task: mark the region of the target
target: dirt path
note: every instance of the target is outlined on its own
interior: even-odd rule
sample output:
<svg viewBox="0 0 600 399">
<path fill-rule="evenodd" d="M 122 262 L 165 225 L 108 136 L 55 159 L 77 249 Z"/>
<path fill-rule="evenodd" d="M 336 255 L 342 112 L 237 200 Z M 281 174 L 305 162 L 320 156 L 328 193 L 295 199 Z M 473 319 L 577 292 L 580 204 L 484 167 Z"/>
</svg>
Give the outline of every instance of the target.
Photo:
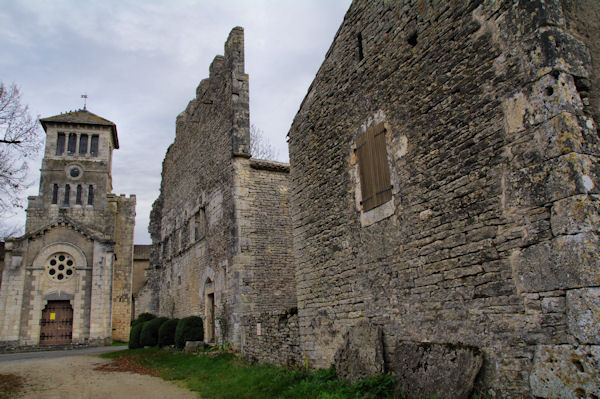
<svg viewBox="0 0 600 399">
<path fill-rule="evenodd" d="M 125 372 L 101 371 L 94 369 L 111 361 L 92 356 L 71 356 L 55 358 L 7 361 L 0 363 L 0 374 L 7 373 L 16 374 L 25 378 L 25 388 L 23 394 L 17 398 L 30 399 L 161 399 L 167 398 L 182 399 L 197 399 L 196 394 L 156 377 Z"/>
</svg>

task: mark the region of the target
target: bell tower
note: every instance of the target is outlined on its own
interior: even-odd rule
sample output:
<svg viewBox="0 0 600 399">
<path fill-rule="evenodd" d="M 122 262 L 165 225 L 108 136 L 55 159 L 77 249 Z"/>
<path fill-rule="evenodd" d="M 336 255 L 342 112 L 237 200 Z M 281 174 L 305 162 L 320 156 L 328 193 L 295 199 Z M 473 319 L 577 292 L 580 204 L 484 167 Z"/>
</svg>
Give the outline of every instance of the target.
<svg viewBox="0 0 600 399">
<path fill-rule="evenodd" d="M 60 214 L 84 224 L 91 225 L 105 234 L 110 232 L 102 221 L 108 210 L 107 194 L 112 192 L 112 184 L 111 171 L 113 150 L 119 148 L 116 124 L 90 112 L 86 108 L 42 119 L 40 121 L 47 135 L 44 157 L 42 163 L 39 196 L 29 198 L 29 202 L 26 232 L 32 231 L 54 219 Z"/>
</svg>

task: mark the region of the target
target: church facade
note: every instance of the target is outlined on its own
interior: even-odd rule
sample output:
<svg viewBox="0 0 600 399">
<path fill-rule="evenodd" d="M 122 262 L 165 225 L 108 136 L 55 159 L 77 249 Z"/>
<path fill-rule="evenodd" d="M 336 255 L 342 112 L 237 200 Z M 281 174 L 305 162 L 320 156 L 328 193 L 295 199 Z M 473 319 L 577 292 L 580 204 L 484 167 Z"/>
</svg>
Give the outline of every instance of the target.
<svg viewBox="0 0 600 399">
<path fill-rule="evenodd" d="M 103 343 L 111 339 L 127 341 L 132 310 L 131 301 L 133 251 L 133 236 L 135 217 L 135 196 L 113 195 L 111 172 L 113 150 L 119 148 L 117 129 L 115 124 L 84 109 L 40 119 L 47 136 L 41 171 L 39 195 L 28 197 L 26 230 L 24 235 L 7 241 L 0 300 L 0 345 L 29 345 Z"/>
</svg>

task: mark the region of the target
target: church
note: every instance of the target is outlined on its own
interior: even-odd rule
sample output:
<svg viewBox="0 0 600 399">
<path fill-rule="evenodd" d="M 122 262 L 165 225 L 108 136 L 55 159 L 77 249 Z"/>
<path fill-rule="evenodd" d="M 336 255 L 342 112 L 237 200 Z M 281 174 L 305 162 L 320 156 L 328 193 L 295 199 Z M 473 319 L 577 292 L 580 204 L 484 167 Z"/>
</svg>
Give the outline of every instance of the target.
<svg viewBox="0 0 600 399">
<path fill-rule="evenodd" d="M 39 195 L 28 197 L 27 218 L 24 236 L 6 241 L 5 262 L 0 290 L 0 346 L 41 345 L 100 344 L 115 340 L 127 341 L 132 311 L 132 285 L 133 243 L 136 197 L 112 194 L 112 151 L 119 148 L 116 124 L 90 112 L 85 107 L 79 110 L 41 119 L 40 122 L 46 134 L 46 143 L 40 178 Z"/>
</svg>

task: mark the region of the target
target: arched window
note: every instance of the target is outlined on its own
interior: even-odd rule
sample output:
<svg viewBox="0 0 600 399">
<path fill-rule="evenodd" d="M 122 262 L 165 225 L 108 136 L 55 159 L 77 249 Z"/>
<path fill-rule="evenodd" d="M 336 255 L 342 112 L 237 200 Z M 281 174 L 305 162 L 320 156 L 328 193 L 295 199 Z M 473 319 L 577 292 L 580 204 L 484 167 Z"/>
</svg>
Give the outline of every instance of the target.
<svg viewBox="0 0 600 399">
<path fill-rule="evenodd" d="M 58 202 L 58 192 L 59 188 L 58 184 L 54 184 L 53 186 L 52 199 L 52 204 L 57 204 Z"/>
<path fill-rule="evenodd" d="M 93 185 L 89 185 L 88 192 L 88 199 L 87 204 L 89 205 L 93 205 L 94 199 L 94 189 Z"/>
<path fill-rule="evenodd" d="M 70 185 L 68 184 L 67 183 L 65 187 L 64 200 L 64 205 L 68 206 L 70 202 Z"/>
<path fill-rule="evenodd" d="M 68 139 L 67 155 L 72 155 L 76 153 L 77 135 L 74 133 L 70 133 Z"/>
<path fill-rule="evenodd" d="M 64 153 L 65 145 L 65 134 L 63 133 L 58 133 L 57 141 L 56 154 L 57 155 L 61 155 Z"/>
<path fill-rule="evenodd" d="M 99 136 L 97 135 L 92 135 L 91 139 L 90 148 L 90 155 L 97 158 L 98 154 L 99 140 Z"/>
<path fill-rule="evenodd" d="M 87 153 L 88 141 L 88 136 L 87 134 L 83 134 L 80 136 L 79 145 L 79 153 L 80 155 L 84 155 Z"/>
<path fill-rule="evenodd" d="M 77 185 L 76 198 L 76 204 L 81 205 L 82 203 L 82 185 L 80 184 Z"/>
</svg>

